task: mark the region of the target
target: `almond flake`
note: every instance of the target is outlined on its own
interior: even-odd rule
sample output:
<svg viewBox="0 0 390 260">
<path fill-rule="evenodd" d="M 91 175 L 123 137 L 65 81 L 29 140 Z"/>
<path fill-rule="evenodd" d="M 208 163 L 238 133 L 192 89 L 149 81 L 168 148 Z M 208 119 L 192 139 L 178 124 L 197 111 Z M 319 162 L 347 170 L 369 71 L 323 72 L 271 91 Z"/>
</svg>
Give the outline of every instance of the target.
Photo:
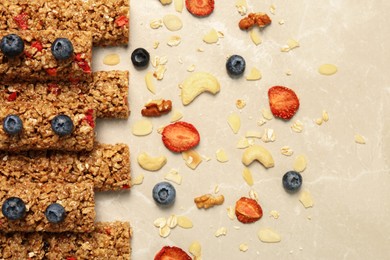
<svg viewBox="0 0 390 260">
<path fill-rule="evenodd" d="M 202 160 L 201 156 L 194 150 L 193 149 L 183 152 L 182 153 L 182 157 L 185 161 L 185 164 L 190 168 L 194 170 L 202 161 Z"/>
<path fill-rule="evenodd" d="M 220 31 L 217 31 L 218 38 L 224 38 L 224 33 Z"/>
<path fill-rule="evenodd" d="M 168 237 L 171 232 L 171 230 L 169 226 L 168 225 L 164 225 L 166 226 L 159 228 L 159 235 L 164 238 Z"/>
<path fill-rule="evenodd" d="M 239 245 L 239 250 L 243 252 L 246 252 L 249 248 L 249 246 L 247 244 L 243 243 Z"/>
<path fill-rule="evenodd" d="M 167 220 L 167 224 L 171 229 L 176 227 L 177 225 L 177 216 L 173 214 L 173 215 L 170 216 Z"/>
<path fill-rule="evenodd" d="M 217 161 L 221 162 L 222 163 L 227 162 L 229 159 L 226 153 L 223 149 L 218 149 L 216 152 L 216 157 Z"/>
<path fill-rule="evenodd" d="M 250 146 L 249 145 L 248 139 L 247 139 L 244 137 L 240 139 L 237 143 L 236 148 L 240 149 L 244 149 Z"/>
<path fill-rule="evenodd" d="M 103 60 L 103 64 L 107 65 L 112 66 L 116 65 L 120 63 L 120 56 L 118 54 L 112 53 L 114 54 L 109 54 L 105 56 Z"/>
<path fill-rule="evenodd" d="M 147 72 L 145 76 L 145 81 L 147 88 L 151 93 L 155 94 L 156 90 L 156 89 L 155 85 L 153 81 L 154 77 L 153 76 L 153 72 Z"/>
<path fill-rule="evenodd" d="M 175 10 L 180 13 L 182 12 L 184 6 L 183 1 L 185 0 L 174 0 L 174 2 Z"/>
<path fill-rule="evenodd" d="M 315 122 L 317 125 L 321 125 L 323 122 L 323 118 L 317 118 L 316 120 L 315 118 Z"/>
<path fill-rule="evenodd" d="M 171 36 L 168 41 L 167 44 L 167 45 L 171 47 L 176 46 L 178 46 L 181 42 L 181 37 L 179 36 Z"/>
<path fill-rule="evenodd" d="M 300 202 L 302 203 L 305 208 L 313 207 L 314 203 L 313 199 L 309 191 L 305 190 L 304 192 L 303 190 L 299 198 Z"/>
<path fill-rule="evenodd" d="M 173 31 L 177 31 L 181 29 L 183 25 L 182 21 L 181 21 L 180 17 L 172 14 L 168 14 L 163 17 L 163 23 L 168 30 Z"/>
<path fill-rule="evenodd" d="M 263 228 L 258 231 L 258 236 L 259 240 L 265 243 L 276 243 L 281 241 L 281 237 L 280 236 L 277 232 L 270 228 Z"/>
<path fill-rule="evenodd" d="M 303 123 L 301 121 L 297 120 L 298 121 L 295 121 L 291 127 L 291 128 L 294 132 L 301 133 L 303 130 Z"/>
<path fill-rule="evenodd" d="M 183 114 L 178 110 L 174 109 L 172 115 L 170 119 L 170 122 L 175 122 L 179 120 L 183 117 Z"/>
<path fill-rule="evenodd" d="M 164 179 L 168 180 L 180 185 L 182 181 L 182 176 L 179 174 L 177 170 L 173 169 L 171 169 L 164 177 Z"/>
<path fill-rule="evenodd" d="M 136 177 L 132 179 L 132 185 L 138 185 L 142 184 L 144 179 L 144 175 L 142 174 L 141 174 Z"/>
<path fill-rule="evenodd" d="M 227 209 L 227 214 L 229 218 L 229 219 L 234 220 L 235 218 L 235 209 L 231 206 L 230 205 Z"/>
<path fill-rule="evenodd" d="M 361 144 L 365 144 L 366 142 L 365 138 L 361 135 L 359 134 L 355 134 L 354 138 L 356 143 Z"/>
<path fill-rule="evenodd" d="M 219 38 L 217 31 L 215 29 L 211 29 L 203 38 L 203 41 L 209 44 L 217 43 Z"/>
<path fill-rule="evenodd" d="M 337 71 L 337 67 L 335 65 L 331 64 L 324 64 L 319 67 L 318 72 L 323 75 L 329 76 L 335 74 Z"/>
<path fill-rule="evenodd" d="M 151 121 L 147 119 L 142 119 L 137 121 L 133 124 L 132 131 L 133 135 L 138 136 L 143 136 L 147 135 L 151 133 L 153 129 L 153 126 Z"/>
<path fill-rule="evenodd" d="M 281 152 L 283 155 L 290 156 L 293 154 L 293 150 L 288 146 L 284 146 L 281 148 Z"/>
<path fill-rule="evenodd" d="M 327 111 L 324 110 L 322 113 L 322 118 L 324 122 L 327 122 L 329 120 L 329 116 L 327 112 Z"/>
<path fill-rule="evenodd" d="M 307 161 L 304 155 L 299 155 L 295 160 L 293 165 L 293 169 L 298 172 L 302 172 L 306 169 L 307 163 Z"/>
<path fill-rule="evenodd" d="M 177 225 L 182 228 L 188 229 L 193 227 L 193 223 L 192 222 L 188 217 L 184 216 L 177 216 Z"/>
<path fill-rule="evenodd" d="M 214 235 L 217 237 L 224 236 L 226 236 L 227 232 L 227 228 L 226 227 L 222 227 L 220 228 L 216 231 Z"/>
<path fill-rule="evenodd" d="M 262 78 L 262 74 L 261 74 L 260 70 L 256 69 L 258 68 L 253 67 L 250 71 L 250 73 L 246 76 L 246 80 L 250 81 L 254 81 L 259 80 Z"/>
<path fill-rule="evenodd" d="M 246 183 L 250 186 L 252 186 L 254 183 L 252 174 L 249 168 L 245 167 L 242 173 L 242 175 Z"/>
<path fill-rule="evenodd" d="M 274 218 L 274 219 L 278 219 L 280 215 L 279 212 L 278 212 L 275 210 L 271 210 L 270 212 L 270 216 Z"/>
<path fill-rule="evenodd" d="M 245 137 L 248 138 L 258 138 L 258 139 L 262 138 L 262 134 L 260 132 L 256 131 L 247 131 Z"/>
<path fill-rule="evenodd" d="M 240 99 L 236 100 L 236 104 L 235 102 L 237 108 L 239 109 L 243 109 L 246 105 L 246 102 L 244 100 Z"/>
<path fill-rule="evenodd" d="M 261 112 L 264 119 L 268 120 L 272 120 L 274 117 L 270 109 L 264 108 L 260 110 L 262 111 Z"/>
<path fill-rule="evenodd" d="M 201 256 L 201 246 L 199 242 L 197 241 L 193 241 L 195 242 L 192 242 L 189 248 L 189 252 L 195 257 L 196 257 L 196 258 Z"/>
<path fill-rule="evenodd" d="M 157 29 L 163 26 L 163 21 L 160 19 L 154 19 L 150 21 L 150 27 L 153 29 Z"/>
<path fill-rule="evenodd" d="M 166 219 L 163 217 L 159 217 L 161 218 L 157 218 L 153 223 L 155 227 L 160 228 L 164 227 L 167 223 Z"/>
<path fill-rule="evenodd" d="M 276 137 L 275 136 L 274 130 L 272 129 L 265 129 L 264 132 L 263 136 L 261 137 L 262 141 L 266 143 L 269 142 L 274 142 Z"/>
<path fill-rule="evenodd" d="M 298 41 L 297 41 L 293 39 L 288 39 L 287 42 L 287 46 L 282 47 L 281 50 L 283 52 L 289 52 L 291 50 L 296 48 L 300 46 Z"/>
<path fill-rule="evenodd" d="M 228 116 L 228 123 L 234 134 L 237 134 L 241 126 L 241 121 L 239 115 L 237 113 L 233 113 Z"/>
</svg>

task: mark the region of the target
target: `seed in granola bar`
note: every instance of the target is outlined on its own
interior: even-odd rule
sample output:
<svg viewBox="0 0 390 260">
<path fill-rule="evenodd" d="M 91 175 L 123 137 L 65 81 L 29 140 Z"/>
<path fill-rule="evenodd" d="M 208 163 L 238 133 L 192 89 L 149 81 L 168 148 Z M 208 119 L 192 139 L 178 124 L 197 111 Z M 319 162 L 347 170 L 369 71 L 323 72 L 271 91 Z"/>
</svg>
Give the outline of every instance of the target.
<svg viewBox="0 0 390 260">
<path fill-rule="evenodd" d="M 23 127 L 23 125 L 22 121 L 18 115 L 9 115 L 4 119 L 3 124 L 3 128 L 6 133 L 10 135 L 14 135 L 18 134 L 22 131 Z"/>
<path fill-rule="evenodd" d="M 65 38 L 57 38 L 53 43 L 51 47 L 51 51 L 56 60 L 65 60 L 70 58 L 71 57 L 72 57 L 74 51 L 72 42 L 69 39 Z"/>
<path fill-rule="evenodd" d="M 26 212 L 26 208 L 25 204 L 22 199 L 21 199 L 17 197 L 11 197 L 7 199 L 3 202 L 2 209 L 2 213 L 7 219 L 12 220 L 18 220 L 23 218 Z"/>
<path fill-rule="evenodd" d="M 146 67 L 148 65 L 150 58 L 149 52 L 143 48 L 138 48 L 133 51 L 131 56 L 131 60 L 134 66 L 138 68 Z"/>
<path fill-rule="evenodd" d="M 173 185 L 168 182 L 160 182 L 155 185 L 152 192 L 153 198 L 159 205 L 167 206 L 172 204 L 175 200 L 176 195 L 176 191 Z"/>
<path fill-rule="evenodd" d="M 302 177 L 300 173 L 296 171 L 289 171 L 285 173 L 282 180 L 283 185 L 286 191 L 291 192 L 295 192 L 299 190 L 302 184 Z"/>
<path fill-rule="evenodd" d="M 47 219 L 50 223 L 54 223 L 56 224 L 61 222 L 64 221 L 64 220 L 66 216 L 66 212 L 63 206 L 57 203 L 52 203 L 46 208 L 45 215 Z"/>
<path fill-rule="evenodd" d="M 15 34 L 8 34 L 1 39 L 0 48 L 4 55 L 11 58 L 18 56 L 24 51 L 24 43 L 20 36 L 19 36 Z"/>
<path fill-rule="evenodd" d="M 233 77 L 237 77 L 242 75 L 244 73 L 246 65 L 245 59 L 242 56 L 238 55 L 233 55 L 231 56 L 230 56 L 226 63 L 226 68 L 229 75 Z"/>
<path fill-rule="evenodd" d="M 57 135 L 62 136 L 68 135 L 72 133 L 74 126 L 74 125 L 71 118 L 69 116 L 65 115 L 58 115 L 54 117 L 51 122 L 51 127 L 52 129 Z"/>
</svg>

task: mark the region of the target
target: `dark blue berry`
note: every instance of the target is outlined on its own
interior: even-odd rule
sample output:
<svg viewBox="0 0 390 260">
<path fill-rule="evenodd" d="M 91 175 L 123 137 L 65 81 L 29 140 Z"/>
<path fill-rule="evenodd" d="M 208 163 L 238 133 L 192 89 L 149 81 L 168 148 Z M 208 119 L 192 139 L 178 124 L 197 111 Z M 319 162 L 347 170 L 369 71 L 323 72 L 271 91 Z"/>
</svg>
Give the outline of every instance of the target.
<svg viewBox="0 0 390 260">
<path fill-rule="evenodd" d="M 148 65 L 150 58 L 148 51 L 143 48 L 138 48 L 133 51 L 131 56 L 131 60 L 134 66 L 138 68 L 144 67 Z"/>
<path fill-rule="evenodd" d="M 155 185 L 153 189 L 153 198 L 158 204 L 166 206 L 172 204 L 175 200 L 176 195 L 176 191 L 173 185 L 168 182 L 160 182 Z"/>
<path fill-rule="evenodd" d="M 295 171 L 289 171 L 285 173 L 282 180 L 283 186 L 286 190 L 290 192 L 294 192 L 299 190 L 302 184 L 302 177 L 300 173 Z"/>
<path fill-rule="evenodd" d="M 15 115 L 9 115 L 7 116 L 6 116 L 3 122 L 3 128 L 6 133 L 10 135 L 15 135 L 21 132 L 23 128 L 23 124 L 22 121 L 19 116 Z"/>
<path fill-rule="evenodd" d="M 66 216 L 66 212 L 63 206 L 57 203 L 52 203 L 46 208 L 45 215 L 47 219 L 50 223 L 54 223 L 56 224 L 61 222 L 64 221 L 64 220 Z"/>
<path fill-rule="evenodd" d="M 70 117 L 66 115 L 57 115 L 52 119 L 51 124 L 52 129 L 57 135 L 62 136 L 68 135 L 72 133 L 74 126 L 72 121 Z"/>
<path fill-rule="evenodd" d="M 70 58 L 71 57 L 72 57 L 74 51 L 73 46 L 70 40 L 66 38 L 57 38 L 53 43 L 51 47 L 51 50 L 54 57 L 58 60 L 65 60 Z"/>
<path fill-rule="evenodd" d="M 230 56 L 226 63 L 226 68 L 229 75 L 234 77 L 241 76 L 244 72 L 246 67 L 246 63 L 243 57 L 239 55 L 234 55 Z"/>
<path fill-rule="evenodd" d="M 8 34 L 2 38 L 0 45 L 0 48 L 4 55 L 11 58 L 20 55 L 24 50 L 24 43 L 23 41 L 18 35 L 14 34 Z"/>
<path fill-rule="evenodd" d="M 2 209 L 2 213 L 7 219 L 12 220 L 18 220 L 23 218 L 26 212 L 26 207 L 24 201 L 17 197 L 11 197 L 7 199 L 3 202 Z"/>
</svg>

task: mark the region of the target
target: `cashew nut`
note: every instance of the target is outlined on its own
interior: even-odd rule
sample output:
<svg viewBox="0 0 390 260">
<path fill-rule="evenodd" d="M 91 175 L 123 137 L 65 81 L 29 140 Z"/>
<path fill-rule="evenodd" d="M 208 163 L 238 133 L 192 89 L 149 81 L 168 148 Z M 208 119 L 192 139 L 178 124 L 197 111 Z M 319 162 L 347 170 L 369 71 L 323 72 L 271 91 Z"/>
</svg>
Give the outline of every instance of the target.
<svg viewBox="0 0 390 260">
<path fill-rule="evenodd" d="M 220 85 L 217 79 L 212 75 L 206 72 L 197 72 L 192 74 L 187 78 L 184 81 L 181 88 L 181 97 L 183 105 L 187 105 L 191 103 L 197 96 L 204 92 L 209 92 L 216 95 L 220 90 Z"/>
<path fill-rule="evenodd" d="M 156 171 L 160 169 L 166 164 L 167 160 L 168 159 L 164 156 L 152 157 L 146 153 L 144 152 L 143 152 L 138 156 L 137 160 L 140 166 L 144 169 L 150 171 Z"/>
<path fill-rule="evenodd" d="M 265 168 L 270 168 L 274 166 L 274 160 L 271 154 L 268 150 L 263 147 L 259 145 L 255 145 L 248 147 L 244 152 L 244 153 L 242 157 L 242 163 L 247 166 L 248 166 L 255 160 L 259 161 Z"/>
</svg>

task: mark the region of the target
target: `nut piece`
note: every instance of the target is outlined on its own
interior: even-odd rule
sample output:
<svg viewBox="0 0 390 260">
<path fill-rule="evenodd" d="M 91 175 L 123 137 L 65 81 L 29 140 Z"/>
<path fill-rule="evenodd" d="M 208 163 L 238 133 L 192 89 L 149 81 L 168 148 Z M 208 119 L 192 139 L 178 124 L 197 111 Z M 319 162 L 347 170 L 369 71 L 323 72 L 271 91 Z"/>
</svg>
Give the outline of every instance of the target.
<svg viewBox="0 0 390 260">
<path fill-rule="evenodd" d="M 183 1 L 184 0 L 174 0 L 174 2 L 175 10 L 180 13 L 182 12 L 184 6 Z"/>
<path fill-rule="evenodd" d="M 153 126 L 150 120 L 142 119 L 143 120 L 136 121 L 133 126 L 132 129 L 132 133 L 137 136 L 143 136 L 147 135 L 151 133 L 153 129 Z"/>
<path fill-rule="evenodd" d="M 163 22 L 166 28 L 171 31 L 177 31 L 181 29 L 183 25 L 181 20 L 178 16 L 170 14 L 163 16 Z"/>
<path fill-rule="evenodd" d="M 190 246 L 189 248 L 189 252 L 196 258 L 194 259 L 199 259 L 201 256 L 201 246 L 199 242 L 198 241 L 194 241 Z"/>
<path fill-rule="evenodd" d="M 193 223 L 192 222 L 188 217 L 184 216 L 177 216 L 177 225 L 182 228 L 188 229 L 193 227 Z"/>
<path fill-rule="evenodd" d="M 335 74 L 337 71 L 337 67 L 335 65 L 331 64 L 324 64 L 319 67 L 318 72 L 323 75 L 329 76 Z"/>
<path fill-rule="evenodd" d="M 242 175 L 246 183 L 250 186 L 252 186 L 254 183 L 253 179 L 252 174 L 249 168 L 245 167 L 244 166 L 244 171 L 243 169 Z"/>
<path fill-rule="evenodd" d="M 103 62 L 106 65 L 112 66 L 116 65 L 120 63 L 120 56 L 118 54 L 112 53 L 114 54 L 109 54 L 104 57 Z"/>
<path fill-rule="evenodd" d="M 138 175 L 137 177 L 133 178 L 131 182 L 133 186 L 134 185 L 138 185 L 142 184 L 144 179 L 144 175 L 142 174 Z"/>
<path fill-rule="evenodd" d="M 160 0 L 161 4 L 166 5 L 167 5 L 172 3 L 172 0 Z"/>
<path fill-rule="evenodd" d="M 214 29 L 212 29 L 203 37 L 203 41 L 209 44 L 215 43 L 218 42 L 219 37 L 217 31 Z"/>
<path fill-rule="evenodd" d="M 195 170 L 198 165 L 202 162 L 202 158 L 201 157 L 195 150 L 192 149 L 184 152 L 182 152 L 182 157 L 184 161 L 185 159 L 185 164 L 190 168 L 193 170 Z"/>
<path fill-rule="evenodd" d="M 255 45 L 258 45 L 262 43 L 262 40 L 259 28 L 256 28 L 254 27 L 250 29 L 249 34 L 252 41 Z"/>
<path fill-rule="evenodd" d="M 237 113 L 233 113 L 228 116 L 228 123 L 234 134 L 237 134 L 241 126 L 241 121 L 239 115 Z"/>
<path fill-rule="evenodd" d="M 355 134 L 354 139 L 356 143 L 361 144 L 365 144 L 366 142 L 365 138 L 361 135 L 359 134 Z"/>
<path fill-rule="evenodd" d="M 185 79 L 182 84 L 181 93 L 181 98 L 183 105 L 187 105 L 191 103 L 197 96 L 204 92 L 209 92 L 216 95 L 220 90 L 220 85 L 218 81 L 214 76 L 209 73 L 205 72 L 195 72 Z"/>
<path fill-rule="evenodd" d="M 313 207 L 314 203 L 313 199 L 309 191 L 306 190 L 302 192 L 299 198 L 300 201 L 305 208 Z"/>
<path fill-rule="evenodd" d="M 220 205 L 223 204 L 224 200 L 224 195 L 214 196 L 210 194 L 206 194 L 199 197 L 196 197 L 194 200 L 195 203 L 198 208 L 203 208 L 207 209 L 216 205 Z"/>
<path fill-rule="evenodd" d="M 259 80 L 262 78 L 262 74 L 261 73 L 257 68 L 253 67 L 250 72 L 246 77 L 246 80 L 250 81 L 254 81 Z"/>
<path fill-rule="evenodd" d="M 183 114 L 178 110 L 173 110 L 173 113 L 170 119 L 170 122 L 175 122 L 179 120 L 183 117 Z"/>
<path fill-rule="evenodd" d="M 145 81 L 147 88 L 151 93 L 155 94 L 156 90 L 156 88 L 153 81 L 154 77 L 153 76 L 153 72 L 147 72 L 147 74 L 145 76 Z"/>
<path fill-rule="evenodd" d="M 167 158 L 164 156 L 153 157 L 149 156 L 146 152 L 142 152 L 138 157 L 137 160 L 139 165 L 144 169 L 150 171 L 157 171 L 161 169 L 166 163 L 167 162 Z"/>
<path fill-rule="evenodd" d="M 145 108 L 141 110 L 141 114 L 144 116 L 149 117 L 157 117 L 170 112 L 172 108 L 172 104 L 171 100 L 167 100 L 161 99 L 159 100 L 153 100 L 149 102 L 145 105 Z"/>
<path fill-rule="evenodd" d="M 226 150 L 220 149 L 219 148 L 216 152 L 216 157 L 217 161 L 221 162 L 222 163 L 227 162 L 229 159 L 225 151 Z"/>
<path fill-rule="evenodd" d="M 293 165 L 293 169 L 298 172 L 302 172 L 306 169 L 307 163 L 307 161 L 304 155 L 299 155 L 295 160 Z"/>
<path fill-rule="evenodd" d="M 177 170 L 173 169 L 171 169 L 164 177 L 164 179 L 168 180 L 180 185 L 182 181 L 182 176 L 179 174 Z"/>
<path fill-rule="evenodd" d="M 274 166 L 274 160 L 270 152 L 265 148 L 259 145 L 255 145 L 248 147 L 244 152 L 244 153 L 242 157 L 242 163 L 247 166 L 248 166 L 255 160 L 259 161 L 265 168 L 270 168 Z"/>
<path fill-rule="evenodd" d="M 222 227 L 220 228 L 214 233 L 215 237 L 226 236 L 227 232 L 227 228 L 226 227 Z"/>
<path fill-rule="evenodd" d="M 239 24 L 239 28 L 243 30 L 247 30 L 255 25 L 259 26 L 260 27 L 264 27 L 271 23 L 271 19 L 270 18 L 267 14 L 263 13 L 249 13 L 248 16 L 240 20 Z"/>
<path fill-rule="evenodd" d="M 269 228 L 263 228 L 258 231 L 258 237 L 260 240 L 261 241 L 267 243 L 276 243 L 281 241 L 281 236 L 275 231 Z"/>
</svg>

